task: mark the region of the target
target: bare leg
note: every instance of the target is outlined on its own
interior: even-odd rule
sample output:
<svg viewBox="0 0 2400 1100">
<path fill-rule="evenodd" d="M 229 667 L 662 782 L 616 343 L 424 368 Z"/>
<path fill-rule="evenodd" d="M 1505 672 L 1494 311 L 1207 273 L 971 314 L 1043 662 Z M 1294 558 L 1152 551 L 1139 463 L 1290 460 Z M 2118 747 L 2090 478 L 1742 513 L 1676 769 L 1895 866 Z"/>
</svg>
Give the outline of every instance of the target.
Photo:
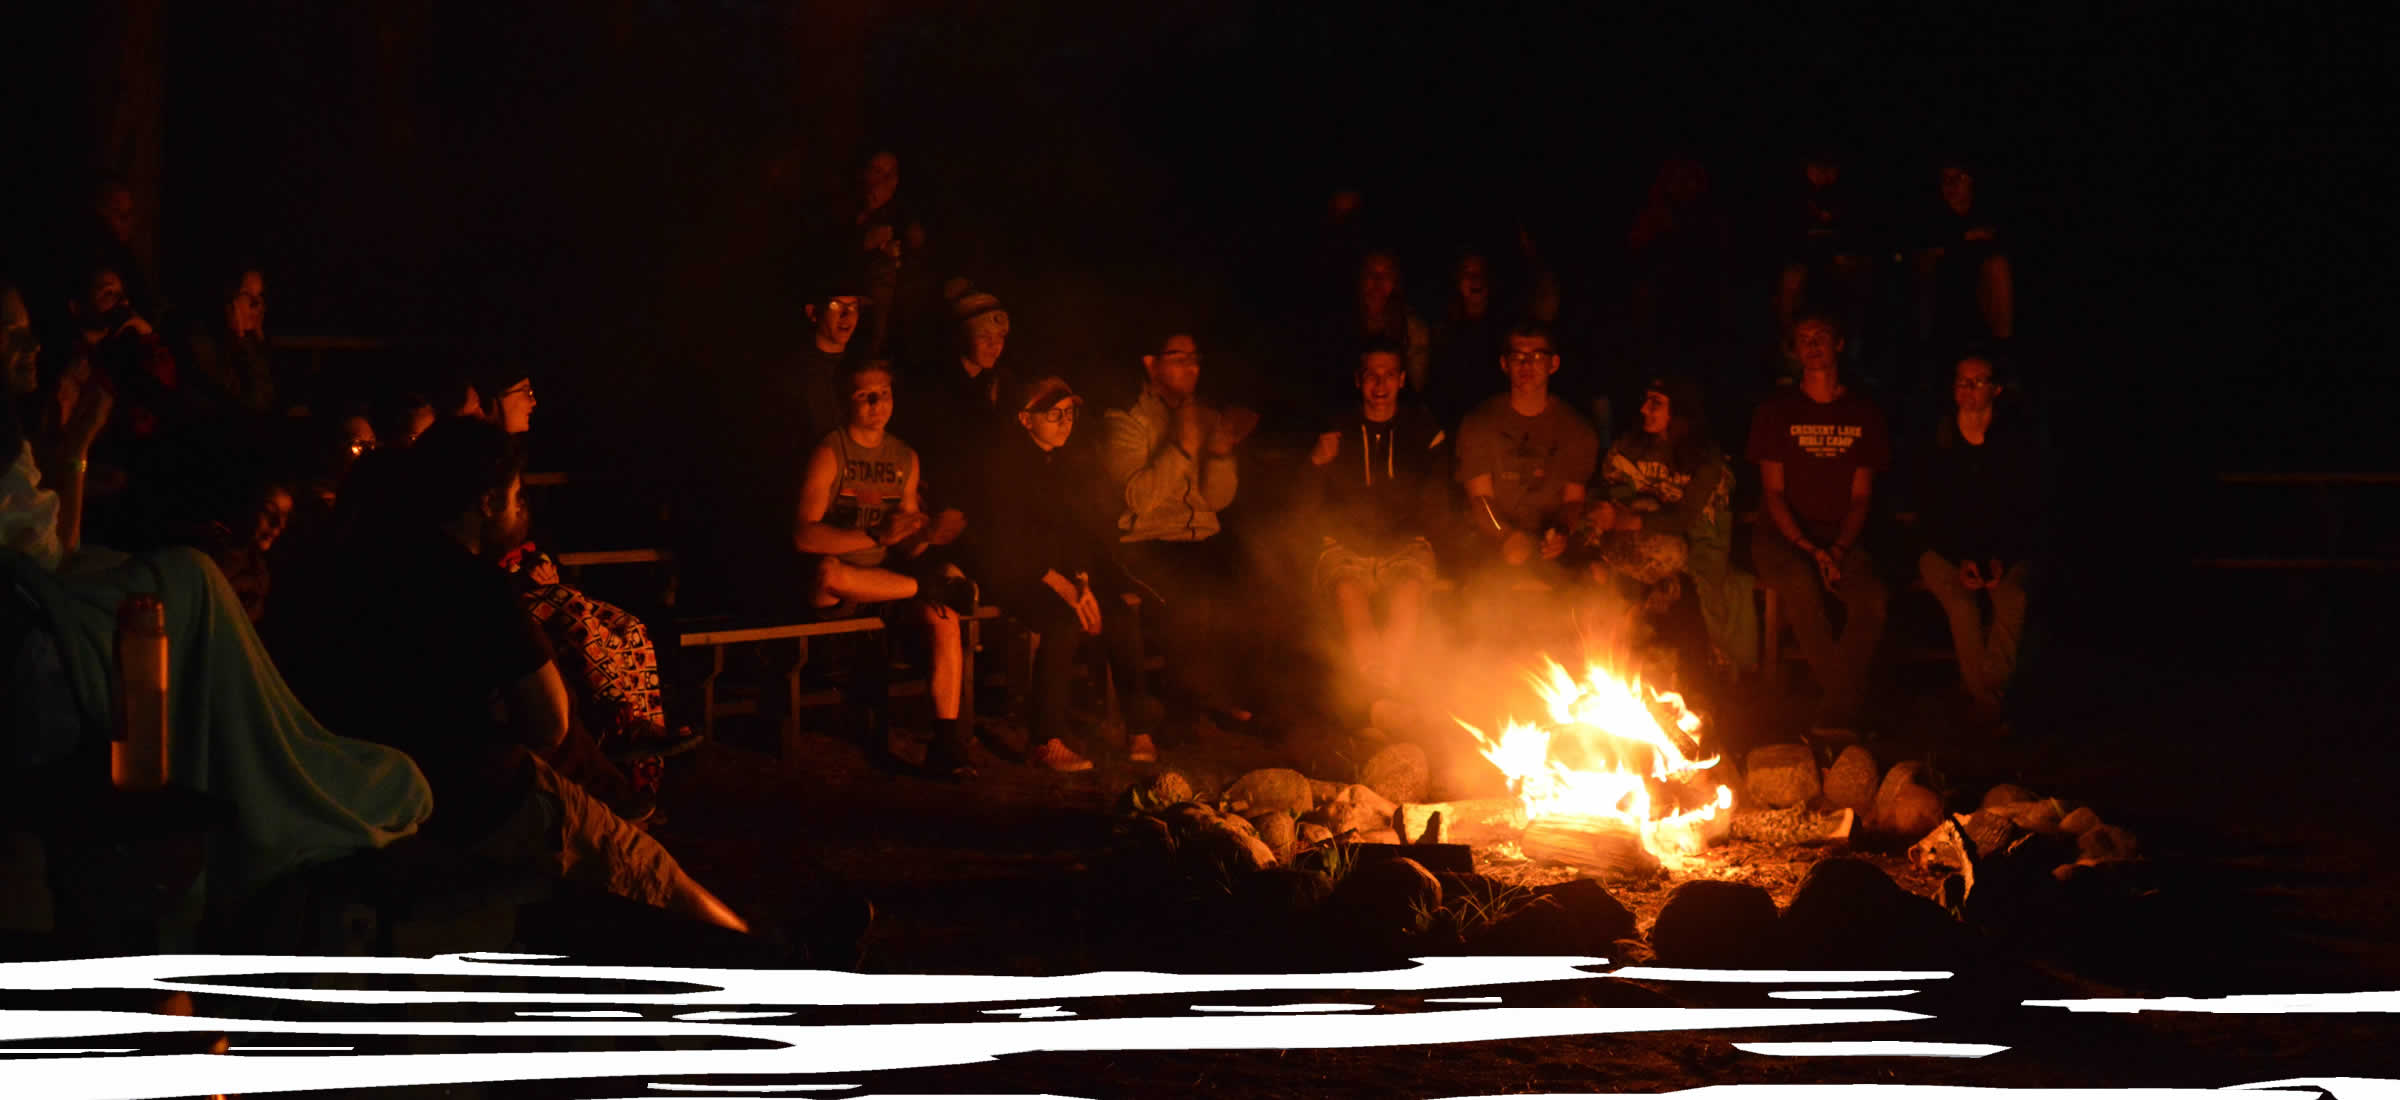
<svg viewBox="0 0 2400 1100">
<path fill-rule="evenodd" d="M 852 566 L 830 557 L 819 561 L 815 605 L 819 607 L 831 607 L 847 599 L 863 603 L 876 603 L 912 599 L 918 594 L 918 584 L 913 578 L 884 569 Z"/>
<path fill-rule="evenodd" d="M 1425 582 L 1411 580 L 1392 586 L 1387 595 L 1387 620 L 1383 638 L 1386 667 L 1396 671 L 1408 668 L 1415 653 L 1426 589 Z"/>
<path fill-rule="evenodd" d="M 1334 587 L 1335 602 L 1343 624 L 1354 671 L 1366 671 L 1375 667 L 1377 660 L 1376 648 L 1378 639 L 1373 620 L 1369 596 L 1363 585 L 1355 581 L 1340 581 Z"/>
<path fill-rule="evenodd" d="M 948 608 L 930 604 L 919 604 L 920 611 L 931 635 L 932 663 L 929 687 L 935 718 L 944 722 L 959 717 L 962 698 L 963 658 L 961 619 Z"/>
</svg>

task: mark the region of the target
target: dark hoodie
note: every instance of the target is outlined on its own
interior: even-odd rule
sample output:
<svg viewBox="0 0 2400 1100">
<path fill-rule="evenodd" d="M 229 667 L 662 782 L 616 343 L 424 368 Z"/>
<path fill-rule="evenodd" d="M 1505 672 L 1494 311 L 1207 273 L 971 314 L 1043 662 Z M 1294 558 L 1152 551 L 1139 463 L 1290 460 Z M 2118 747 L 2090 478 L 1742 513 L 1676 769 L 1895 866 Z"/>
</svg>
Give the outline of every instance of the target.
<svg viewBox="0 0 2400 1100">
<path fill-rule="evenodd" d="M 1362 409 L 1353 407 L 1326 428 L 1341 437 L 1335 459 L 1317 469 L 1325 534 L 1356 553 L 1379 556 L 1395 552 L 1409 540 L 1432 535 L 1443 514 L 1449 474 L 1449 439 L 1420 404 L 1403 399 L 1391 421 L 1377 423 L 1366 420 Z"/>
</svg>

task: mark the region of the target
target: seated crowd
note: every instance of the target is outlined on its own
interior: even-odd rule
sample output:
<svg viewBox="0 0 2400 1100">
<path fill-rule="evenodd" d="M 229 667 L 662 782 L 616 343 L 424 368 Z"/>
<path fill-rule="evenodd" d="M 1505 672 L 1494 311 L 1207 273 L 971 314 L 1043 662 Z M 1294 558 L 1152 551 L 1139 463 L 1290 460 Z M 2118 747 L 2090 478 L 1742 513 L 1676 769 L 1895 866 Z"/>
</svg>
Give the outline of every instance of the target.
<svg viewBox="0 0 2400 1100">
<path fill-rule="evenodd" d="M 1079 656 L 1121 696 L 1126 759 L 1158 761 L 1173 713 L 1268 728 L 1277 673 L 1321 654 L 1341 707 L 1364 718 L 1424 702 L 1437 620 L 1455 605 L 1465 639 L 1535 650 L 1572 633 L 1641 657 L 1650 680 L 1721 688 L 1761 664 L 1756 588 L 1771 592 L 1821 690 L 1810 726 L 1840 732 L 1863 722 L 1893 583 L 1869 548 L 1886 478 L 1896 479 L 1920 580 L 1947 615 L 1965 691 L 1987 709 L 2007 699 L 2043 542 L 2045 445 L 2003 371 L 2014 318 L 2005 250 L 1974 210 L 1971 176 L 1945 166 L 1938 239 L 1918 252 L 1927 290 L 1910 356 L 1890 386 L 1859 386 L 1845 370 L 1849 332 L 1893 333 L 1860 286 L 1863 245 L 1830 157 L 1810 161 L 1803 226 L 1771 305 L 1789 375 L 1754 407 L 1738 465 L 1707 415 L 1718 381 L 1699 363 L 1642 363 L 1637 412 L 1618 430 L 1608 384 L 1561 347 L 1556 320 L 1574 306 L 1523 229 L 1513 254 L 1469 249 L 1451 267 L 1437 324 L 1410 307 L 1394 250 L 1333 247 L 1349 289 L 1318 286 L 1324 310 L 1292 375 L 1305 398 L 1274 421 L 1206 392 L 1199 336 L 1168 331 L 1116 373 L 1135 393 L 1097 414 L 1059 372 L 1009 362 L 1010 313 L 964 278 L 932 284 L 925 227 L 898 196 L 898 159 L 878 153 L 787 321 L 800 342 L 727 408 L 708 524 L 686 551 L 724 606 L 784 619 L 879 618 L 926 676 L 932 725 L 923 771 L 963 781 L 979 767 L 966 623 L 989 606 L 1031 635 L 1025 760 L 1059 772 L 1089 770 L 1098 747 L 1074 715 Z M 665 759 L 698 743 L 661 705 L 659 656 L 641 619 L 568 583 L 531 536 L 523 476 L 537 399 L 524 364 L 416 378 L 368 396 L 279 366 L 266 333 L 266 273 L 230 271 L 197 322 L 154 326 L 155 291 L 122 252 L 99 251 L 54 302 L 0 293 L 7 357 L 5 547 L 20 605 L 47 609 L 51 644 L 70 669 L 106 660 L 114 601 L 137 591 L 169 594 L 179 681 L 205 683 L 174 716 L 179 771 L 235 805 L 240 837 L 229 897 L 287 871 L 413 833 L 466 859 L 565 878 L 734 930 L 750 927 L 648 835 Z M 1632 238 L 1638 257 L 1701 248 L 1706 179 L 1689 164 L 1663 177 Z M 76 715 L 107 714 L 106 676 L 74 675 L 8 750 L 20 768 L 56 759 Z M 1663 277 L 1638 294 L 1645 355 L 1671 347 L 1683 284 Z M 1951 406 L 1926 419 L 1904 415 L 1915 377 L 1938 368 L 1952 375 Z M 852 689 L 880 701 L 891 663 L 876 649 L 849 671 Z M 878 762 L 899 768 L 879 705 L 858 737 Z M 1744 489 L 1758 501 L 1746 540 L 1734 534 Z M 1286 586 L 1272 563 L 1287 557 L 1306 581 Z M 1166 657 L 1154 698 L 1144 653 Z"/>
</svg>

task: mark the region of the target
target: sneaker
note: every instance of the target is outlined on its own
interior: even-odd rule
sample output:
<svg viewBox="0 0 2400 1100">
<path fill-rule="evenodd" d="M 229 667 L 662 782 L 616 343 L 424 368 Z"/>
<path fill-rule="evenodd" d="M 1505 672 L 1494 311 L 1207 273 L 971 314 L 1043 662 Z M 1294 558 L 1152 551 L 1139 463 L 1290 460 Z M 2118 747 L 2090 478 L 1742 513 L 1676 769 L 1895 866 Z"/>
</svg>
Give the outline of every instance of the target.
<svg viewBox="0 0 2400 1100">
<path fill-rule="evenodd" d="M 1150 734 L 1135 734 L 1130 739 L 1128 745 L 1128 757 L 1130 761 L 1147 763 L 1154 762 L 1158 759 L 1156 747 Z"/>
<path fill-rule="evenodd" d="M 1059 772 L 1078 772 L 1092 770 L 1093 763 L 1068 749 L 1060 740 L 1054 738 L 1045 742 L 1027 756 L 1028 762 Z"/>
</svg>

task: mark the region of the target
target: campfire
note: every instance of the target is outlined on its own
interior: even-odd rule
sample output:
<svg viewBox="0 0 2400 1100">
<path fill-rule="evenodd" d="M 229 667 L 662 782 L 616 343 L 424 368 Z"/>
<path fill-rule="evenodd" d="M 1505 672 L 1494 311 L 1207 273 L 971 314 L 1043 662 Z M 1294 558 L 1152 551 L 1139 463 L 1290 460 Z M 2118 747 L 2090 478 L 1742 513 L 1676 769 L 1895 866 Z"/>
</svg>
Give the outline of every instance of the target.
<svg viewBox="0 0 2400 1100">
<path fill-rule="evenodd" d="M 1547 711 L 1546 721 L 1526 722 L 1510 717 L 1498 737 L 1454 718 L 1475 739 L 1483 755 L 1508 778 L 1523 825 L 1517 844 L 1528 857 L 1618 874 L 1638 874 L 1680 864 L 1723 836 L 1734 795 L 1728 787 L 1708 782 L 1705 773 L 1719 762 L 1699 744 L 1700 718 L 1686 707 L 1679 694 L 1652 689 L 1589 661 L 1580 680 L 1555 660 L 1543 658 L 1543 668 L 1526 676 Z"/>
</svg>

